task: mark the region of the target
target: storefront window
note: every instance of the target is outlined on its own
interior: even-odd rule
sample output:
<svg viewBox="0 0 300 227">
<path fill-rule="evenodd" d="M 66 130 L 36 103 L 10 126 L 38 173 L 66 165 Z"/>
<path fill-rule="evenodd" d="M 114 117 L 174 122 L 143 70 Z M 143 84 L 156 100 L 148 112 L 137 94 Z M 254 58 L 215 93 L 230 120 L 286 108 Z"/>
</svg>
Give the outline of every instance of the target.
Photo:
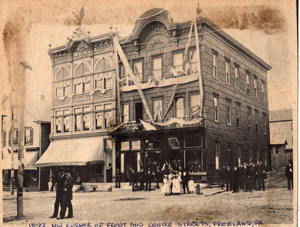
<svg viewBox="0 0 300 227">
<path fill-rule="evenodd" d="M 201 156 L 201 150 L 187 150 L 186 153 L 186 169 L 191 173 L 196 172 L 200 172 L 204 169 L 202 167 Z"/>
</svg>

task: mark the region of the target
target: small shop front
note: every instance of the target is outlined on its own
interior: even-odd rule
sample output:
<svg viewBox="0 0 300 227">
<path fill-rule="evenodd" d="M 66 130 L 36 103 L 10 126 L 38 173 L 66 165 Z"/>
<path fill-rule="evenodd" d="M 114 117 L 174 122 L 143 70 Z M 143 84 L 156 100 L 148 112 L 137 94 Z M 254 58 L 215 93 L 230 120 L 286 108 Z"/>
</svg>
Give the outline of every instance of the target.
<svg viewBox="0 0 300 227">
<path fill-rule="evenodd" d="M 204 160 L 205 156 L 205 131 L 203 126 L 192 127 L 172 128 L 154 130 L 143 130 L 125 131 L 119 130 L 112 133 L 112 135 L 115 139 L 117 144 L 116 156 L 116 166 L 117 170 L 121 175 L 123 181 L 129 181 L 131 171 L 138 172 L 144 171 L 159 172 L 165 171 L 166 167 L 172 170 L 186 170 L 197 179 L 200 181 L 204 179 L 205 181 L 206 172 L 206 168 Z"/>
<path fill-rule="evenodd" d="M 91 137 L 89 138 L 80 138 L 68 139 L 54 140 L 40 159 L 36 162 L 36 166 L 49 169 L 48 184 L 49 184 L 48 189 L 50 189 L 57 176 L 60 169 L 69 169 L 73 178 L 74 178 L 75 184 L 80 185 L 83 183 L 95 183 L 110 182 L 112 181 L 113 155 L 113 141 L 108 138 L 98 137 Z"/>
</svg>

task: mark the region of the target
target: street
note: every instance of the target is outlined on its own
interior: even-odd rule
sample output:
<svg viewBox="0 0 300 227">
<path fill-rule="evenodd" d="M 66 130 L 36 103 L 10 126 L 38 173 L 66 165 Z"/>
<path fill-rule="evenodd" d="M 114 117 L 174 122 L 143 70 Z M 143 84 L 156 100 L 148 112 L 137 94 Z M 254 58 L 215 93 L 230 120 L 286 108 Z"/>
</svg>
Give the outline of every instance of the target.
<svg viewBox="0 0 300 227">
<path fill-rule="evenodd" d="M 242 222 L 250 221 L 254 223 L 258 221 L 264 224 L 292 224 L 293 220 L 292 192 L 284 188 L 276 188 L 265 191 L 241 192 L 237 193 L 225 192 L 219 188 L 207 188 L 202 190 L 203 195 L 198 195 L 194 194 L 165 196 L 158 190 L 149 192 L 139 191 L 135 192 L 116 190 L 112 192 L 103 192 L 73 193 L 73 199 L 74 219 L 57 220 L 48 218 L 52 215 L 55 198 L 55 192 L 24 192 L 24 219 L 15 221 L 12 217 L 16 215 L 16 199 L 11 197 L 8 193 L 4 192 L 4 225 L 24 226 L 28 226 L 33 223 L 44 223 L 48 226 L 61 223 L 65 226 L 68 224 L 90 222 L 94 226 L 98 223 L 128 223 L 129 227 L 131 222 L 148 224 L 151 223 L 173 222 L 174 223 L 192 221 L 213 223 L 217 221 L 224 222 Z"/>
</svg>

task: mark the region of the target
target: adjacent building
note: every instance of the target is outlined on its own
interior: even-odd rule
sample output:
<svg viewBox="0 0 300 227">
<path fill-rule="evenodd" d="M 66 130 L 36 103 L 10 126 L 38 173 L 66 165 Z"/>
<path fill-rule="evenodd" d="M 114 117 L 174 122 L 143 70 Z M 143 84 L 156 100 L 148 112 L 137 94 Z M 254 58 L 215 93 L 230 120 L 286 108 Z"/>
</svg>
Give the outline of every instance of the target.
<svg viewBox="0 0 300 227">
<path fill-rule="evenodd" d="M 293 109 L 284 109 L 282 110 L 274 110 L 270 111 L 270 147 L 271 163 L 271 167 L 275 169 L 286 166 L 289 160 L 293 160 Z"/>
<path fill-rule="evenodd" d="M 269 165 L 268 88 L 267 73 L 272 67 L 265 62 L 206 18 L 200 17 L 194 20 L 181 23 L 173 22 L 165 9 L 153 9 L 147 11 L 138 18 L 132 33 L 123 39 L 113 32 L 90 38 L 79 26 L 66 45 L 49 49 L 53 72 L 53 100 L 51 136 L 50 147 L 36 164 L 53 170 L 59 166 L 71 167 L 78 182 L 104 182 L 111 181 L 117 173 L 121 174 L 123 181 L 127 181 L 131 170 L 138 172 L 150 169 L 160 171 L 166 162 L 186 169 L 199 181 L 217 181 L 219 177 L 219 170 L 226 166 L 239 166 L 243 163 L 263 161 L 264 165 Z"/>
</svg>

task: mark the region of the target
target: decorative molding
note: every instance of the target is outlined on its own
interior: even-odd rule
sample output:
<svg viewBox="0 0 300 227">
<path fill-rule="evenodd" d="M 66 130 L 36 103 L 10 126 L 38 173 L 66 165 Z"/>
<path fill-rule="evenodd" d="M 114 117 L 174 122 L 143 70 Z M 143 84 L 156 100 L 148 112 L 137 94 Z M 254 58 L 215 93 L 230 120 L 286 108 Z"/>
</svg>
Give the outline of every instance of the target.
<svg viewBox="0 0 300 227">
<path fill-rule="evenodd" d="M 65 97 L 64 99 L 60 99 L 56 98 L 54 101 L 54 105 L 58 105 L 69 104 L 71 100 L 71 98 L 66 96 Z"/>
<path fill-rule="evenodd" d="M 74 103 L 78 102 L 89 101 L 90 99 L 90 94 L 84 94 L 80 95 L 74 95 L 73 100 Z"/>
<path fill-rule="evenodd" d="M 112 89 L 108 89 L 110 90 L 106 90 L 102 93 L 101 91 L 97 91 L 94 93 L 94 97 L 95 99 L 99 99 L 103 98 L 112 97 Z"/>
</svg>

